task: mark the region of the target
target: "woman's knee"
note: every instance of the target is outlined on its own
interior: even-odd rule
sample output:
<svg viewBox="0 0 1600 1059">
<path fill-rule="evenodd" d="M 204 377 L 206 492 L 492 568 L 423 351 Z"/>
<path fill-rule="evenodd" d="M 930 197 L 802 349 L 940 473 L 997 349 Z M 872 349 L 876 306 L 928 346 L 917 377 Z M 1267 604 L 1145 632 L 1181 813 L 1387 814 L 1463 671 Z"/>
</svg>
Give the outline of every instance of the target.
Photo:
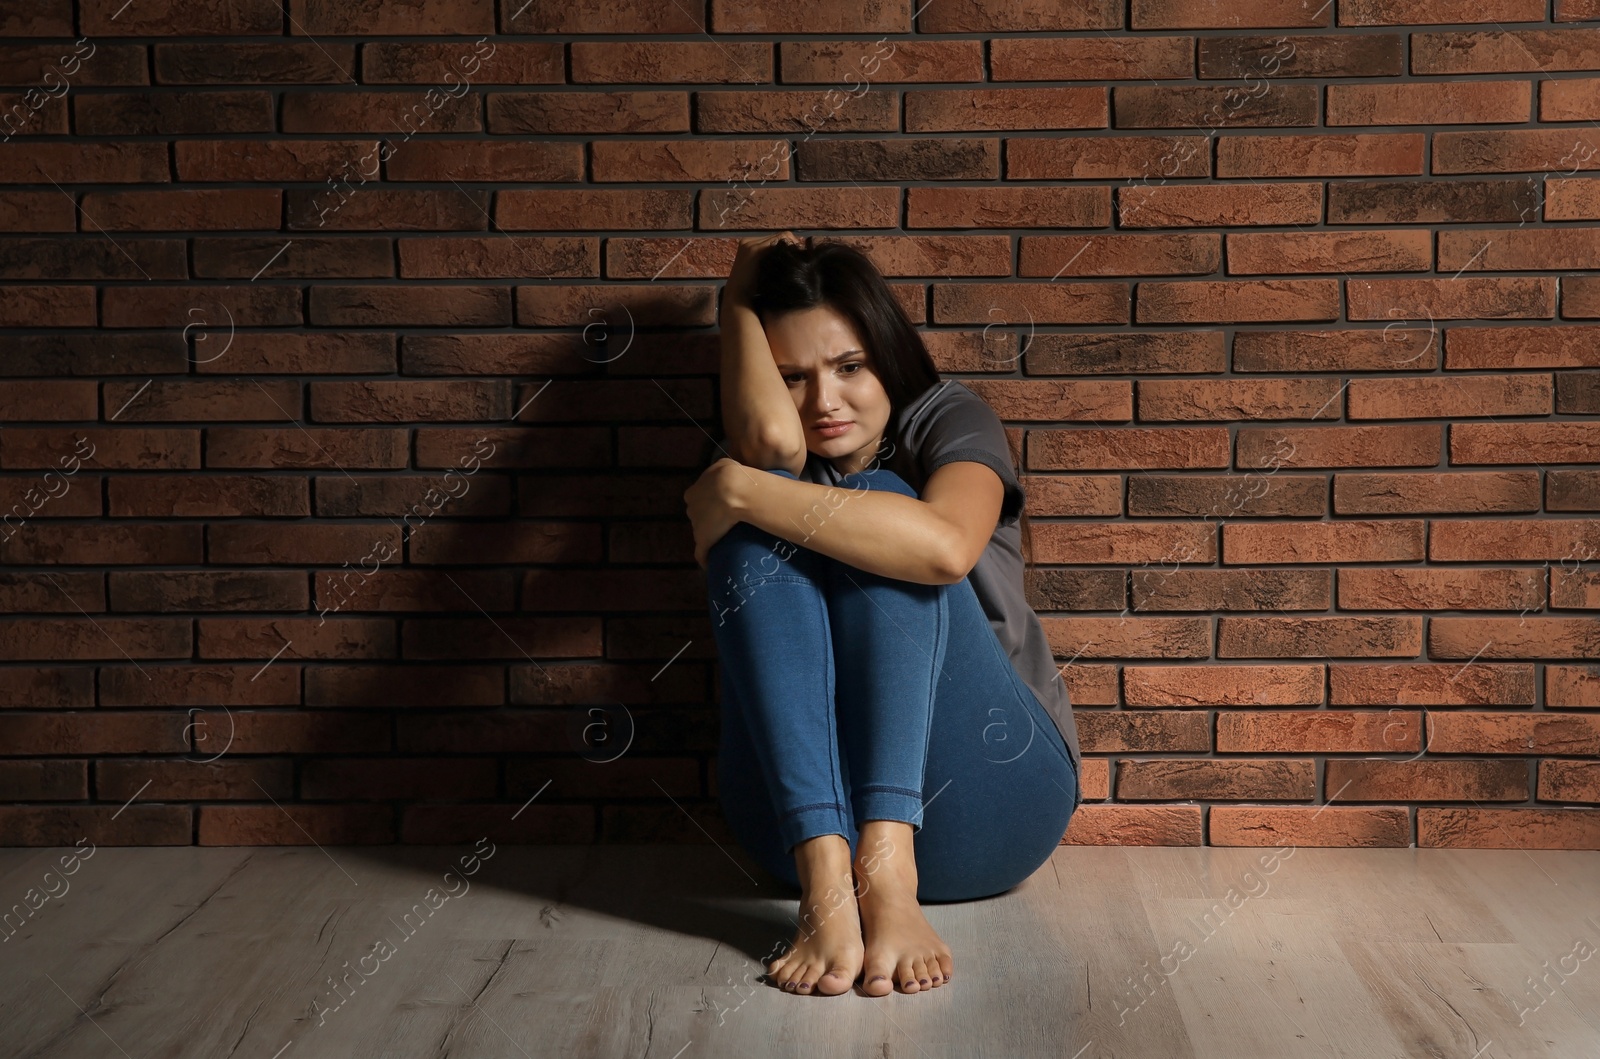
<svg viewBox="0 0 1600 1059">
<path fill-rule="evenodd" d="M 918 492 L 898 474 L 884 467 L 877 467 L 864 471 L 852 472 L 841 477 L 842 485 L 853 490 L 867 489 L 897 493 L 915 498 L 919 496 Z"/>
</svg>

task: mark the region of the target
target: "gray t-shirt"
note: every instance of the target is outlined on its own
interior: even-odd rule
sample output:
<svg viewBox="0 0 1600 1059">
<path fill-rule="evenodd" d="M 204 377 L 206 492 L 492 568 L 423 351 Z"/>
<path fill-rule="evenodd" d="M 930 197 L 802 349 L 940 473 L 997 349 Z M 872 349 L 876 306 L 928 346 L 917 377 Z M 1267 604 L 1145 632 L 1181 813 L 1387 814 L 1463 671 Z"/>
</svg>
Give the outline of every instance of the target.
<svg viewBox="0 0 1600 1059">
<path fill-rule="evenodd" d="M 1068 691 L 1060 676 L 1040 620 L 1026 601 L 1019 515 L 1026 499 L 1014 468 L 1004 427 L 996 412 L 983 399 L 957 380 L 947 379 L 931 387 L 902 409 L 898 419 L 898 446 L 892 453 L 886 450 L 880 465 L 898 474 L 920 494 L 932 472 L 947 463 L 962 461 L 979 462 L 993 469 L 1005 485 L 999 520 L 990 540 L 968 578 L 1000 642 L 1024 683 L 1032 690 L 1064 738 L 1075 769 L 1080 771 L 1080 750 Z M 843 478 L 828 459 L 809 453 L 800 480 L 840 487 Z"/>
</svg>

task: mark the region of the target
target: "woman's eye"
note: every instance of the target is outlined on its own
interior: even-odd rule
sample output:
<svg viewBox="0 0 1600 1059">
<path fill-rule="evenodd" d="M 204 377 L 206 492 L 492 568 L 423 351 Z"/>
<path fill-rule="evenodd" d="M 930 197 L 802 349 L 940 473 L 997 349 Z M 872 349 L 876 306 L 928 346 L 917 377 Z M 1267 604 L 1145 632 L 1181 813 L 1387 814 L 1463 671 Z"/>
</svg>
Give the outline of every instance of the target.
<svg viewBox="0 0 1600 1059">
<path fill-rule="evenodd" d="M 847 368 L 849 369 L 859 369 L 861 366 L 860 362 L 851 362 L 840 366 L 842 371 Z M 847 374 L 853 374 L 858 373 L 854 370 L 852 370 Z"/>
</svg>

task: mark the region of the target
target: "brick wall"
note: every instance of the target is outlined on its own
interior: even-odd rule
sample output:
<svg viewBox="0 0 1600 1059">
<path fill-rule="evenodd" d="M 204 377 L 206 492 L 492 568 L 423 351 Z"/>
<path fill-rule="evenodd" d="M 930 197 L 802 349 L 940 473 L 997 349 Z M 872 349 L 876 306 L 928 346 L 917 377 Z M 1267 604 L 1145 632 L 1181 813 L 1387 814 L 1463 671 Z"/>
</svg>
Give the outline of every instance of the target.
<svg viewBox="0 0 1600 1059">
<path fill-rule="evenodd" d="M 1087 793 L 1069 842 L 1600 847 L 1600 236 L 1600 4 L 1593 0 L 940 0 L 879 2 L 439 0 L 2 0 L 0 412 L 0 843 L 159 844 L 699 840 L 729 840 L 715 809 L 717 669 L 681 493 L 714 455 L 717 290 L 741 233 L 786 228 L 853 239 L 873 253 L 947 372 L 978 389 L 1021 440 L 1038 565 L 1030 585 L 1078 707 Z"/>
</svg>

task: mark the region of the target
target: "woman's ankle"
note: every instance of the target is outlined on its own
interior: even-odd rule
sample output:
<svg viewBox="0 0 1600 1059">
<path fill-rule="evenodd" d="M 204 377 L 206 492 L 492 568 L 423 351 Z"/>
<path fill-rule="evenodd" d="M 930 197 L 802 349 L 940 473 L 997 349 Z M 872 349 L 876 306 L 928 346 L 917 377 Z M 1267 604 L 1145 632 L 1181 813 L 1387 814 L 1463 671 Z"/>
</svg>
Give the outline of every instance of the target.
<svg viewBox="0 0 1600 1059">
<path fill-rule="evenodd" d="M 802 889 L 809 890 L 836 884 L 841 876 L 848 878 L 853 868 L 849 844 L 845 836 L 837 834 L 826 834 L 804 840 L 793 847 L 796 870 Z"/>
</svg>

